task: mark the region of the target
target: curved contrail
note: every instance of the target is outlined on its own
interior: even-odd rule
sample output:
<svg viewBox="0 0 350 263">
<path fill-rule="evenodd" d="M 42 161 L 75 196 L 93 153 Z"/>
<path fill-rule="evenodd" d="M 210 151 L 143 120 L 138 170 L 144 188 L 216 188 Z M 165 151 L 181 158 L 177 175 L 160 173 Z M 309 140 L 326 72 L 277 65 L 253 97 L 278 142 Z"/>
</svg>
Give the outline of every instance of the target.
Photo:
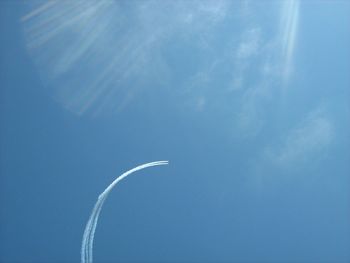
<svg viewBox="0 0 350 263">
<path fill-rule="evenodd" d="M 110 192 L 116 184 L 129 175 L 139 170 L 145 169 L 145 168 L 154 166 L 163 165 L 167 165 L 169 161 L 157 161 L 140 165 L 124 173 L 118 177 L 100 194 L 91 214 L 84 231 L 82 242 L 81 253 L 81 263 L 92 263 L 93 261 L 92 253 L 94 236 L 97 224 L 98 219 L 103 205 Z"/>
</svg>

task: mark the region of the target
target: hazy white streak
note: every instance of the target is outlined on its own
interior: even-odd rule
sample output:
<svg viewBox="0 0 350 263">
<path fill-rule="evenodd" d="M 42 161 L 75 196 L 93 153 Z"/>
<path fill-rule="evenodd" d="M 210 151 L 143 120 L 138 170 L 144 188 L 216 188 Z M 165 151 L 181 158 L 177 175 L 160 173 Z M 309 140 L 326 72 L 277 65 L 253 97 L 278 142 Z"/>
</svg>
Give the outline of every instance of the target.
<svg viewBox="0 0 350 263">
<path fill-rule="evenodd" d="M 50 1 L 40 6 L 36 9 L 22 17 L 21 20 L 22 22 L 26 22 L 24 21 L 28 20 L 33 17 L 43 12 L 47 9 L 54 4 L 55 4 L 56 1 Z"/>
<path fill-rule="evenodd" d="M 295 47 L 297 33 L 298 29 L 299 15 L 299 0 L 292 0 L 284 3 L 283 8 L 281 15 L 281 25 L 283 34 L 282 47 L 282 51 L 283 57 L 285 61 L 284 72 L 284 77 L 288 79 L 291 73 L 292 69 L 292 60 Z"/>
<path fill-rule="evenodd" d="M 108 195 L 115 185 L 123 179 L 129 175 L 135 172 L 149 167 L 163 165 L 167 165 L 169 161 L 157 161 L 155 162 L 147 163 L 136 167 L 124 173 L 113 181 L 99 196 L 97 201 L 93 209 L 84 231 L 81 250 L 81 263 L 93 263 L 93 254 L 92 256 L 94 236 L 99 216 L 103 205 Z"/>
</svg>

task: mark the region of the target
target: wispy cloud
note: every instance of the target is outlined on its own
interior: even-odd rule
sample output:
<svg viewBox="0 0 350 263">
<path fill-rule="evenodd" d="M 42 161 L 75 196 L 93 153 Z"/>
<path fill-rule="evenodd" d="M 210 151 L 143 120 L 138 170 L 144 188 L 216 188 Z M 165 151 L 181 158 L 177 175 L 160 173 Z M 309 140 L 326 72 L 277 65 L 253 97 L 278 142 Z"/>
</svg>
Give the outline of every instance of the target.
<svg viewBox="0 0 350 263">
<path fill-rule="evenodd" d="M 217 23 L 225 18 L 228 0 L 214 1 L 198 1 L 180 2 L 146 1 L 138 3 L 118 1 L 50 1 L 32 2 L 28 4 L 31 8 L 21 19 L 26 45 L 48 86 L 53 87 L 55 96 L 65 107 L 78 114 L 101 112 L 103 109 L 116 110 L 123 108 L 146 86 L 160 86 L 168 76 L 168 65 L 162 54 L 164 46 L 177 39 L 180 33 L 183 36 L 195 33 L 203 36 L 201 41 L 205 42 L 205 34 Z"/>
<path fill-rule="evenodd" d="M 203 111 L 206 104 L 206 99 L 203 95 L 202 97 L 199 97 L 196 102 L 196 110 L 200 112 L 201 111 Z"/>
<path fill-rule="evenodd" d="M 320 109 L 316 109 L 310 113 L 303 121 L 289 131 L 281 140 L 279 144 L 267 147 L 264 152 L 264 157 L 273 163 L 279 165 L 287 166 L 306 161 L 309 161 L 323 153 L 324 153 L 332 142 L 335 135 L 335 130 L 333 124 L 324 111 Z"/>
<path fill-rule="evenodd" d="M 254 58 L 258 53 L 261 46 L 261 28 L 255 27 L 247 30 L 242 34 L 241 40 L 236 50 L 234 58 L 235 63 L 234 66 L 234 71 L 232 80 L 232 84 L 230 85 L 229 90 L 237 90 L 242 88 L 245 82 L 247 70 L 249 70 L 249 66 L 251 65 Z"/>
<path fill-rule="evenodd" d="M 254 7 L 254 2 L 246 1 L 238 2 L 226 0 L 214 1 L 143 1 L 136 5 L 126 1 L 78 1 L 52 1 L 32 2 L 30 10 L 21 18 L 27 47 L 39 69 L 46 84 L 53 88 L 54 97 L 68 109 L 78 114 L 98 114 L 104 111 L 119 111 L 126 107 L 143 92 L 154 92 L 157 88 L 172 85 L 174 79 L 180 83 L 179 88 L 170 90 L 184 96 L 180 101 L 186 105 L 190 102 L 193 110 L 201 111 L 207 107 L 217 111 L 217 107 L 228 108 L 232 105 L 224 105 L 222 101 L 233 102 L 229 97 L 235 97 L 235 105 L 232 113 L 235 117 L 236 126 L 245 134 L 257 135 L 259 131 L 264 125 L 264 104 L 267 98 L 278 101 L 279 92 L 275 92 L 277 85 L 288 82 L 292 74 L 298 27 L 299 13 L 299 0 L 291 0 L 279 2 L 280 14 L 276 17 L 276 35 L 271 35 L 265 25 L 257 22 L 254 18 L 258 16 Z M 187 67 L 187 61 L 191 61 L 191 70 L 182 75 L 176 75 L 179 67 Z M 174 47 L 179 49 L 174 57 Z"/>
<path fill-rule="evenodd" d="M 259 48 L 260 42 L 259 44 L 260 40 L 261 29 L 259 28 L 252 28 L 244 32 L 243 38 L 237 49 L 237 56 L 236 54 L 237 59 L 247 59 L 251 57 L 252 55 L 256 54 Z"/>
<path fill-rule="evenodd" d="M 235 60 L 238 73 L 235 72 L 239 79 L 245 78 L 246 73 L 239 69 L 243 69 L 247 68 L 247 64 L 251 63 L 253 59 L 257 56 L 261 59 L 260 65 L 263 81 L 267 78 L 275 78 L 282 77 L 286 82 L 293 71 L 293 60 L 297 39 L 299 19 L 299 0 L 287 0 L 281 2 L 277 34 L 264 39 L 261 37 L 264 32 L 264 28 L 257 25 L 244 30 L 239 44 L 237 48 Z"/>
<path fill-rule="evenodd" d="M 295 53 L 296 42 L 298 30 L 299 12 L 299 0 L 290 0 L 281 2 L 277 34 L 263 39 L 264 27 L 258 27 L 246 30 L 237 50 L 235 69 L 231 90 L 237 90 L 242 89 L 244 93 L 241 102 L 242 105 L 237 116 L 237 127 L 242 130 L 244 134 L 257 135 L 264 125 L 264 106 L 269 101 L 270 103 L 281 99 L 281 95 L 285 97 L 286 89 L 293 74 L 293 60 Z M 255 82 L 250 80 L 254 78 Z M 247 80 L 251 81 L 247 84 Z"/>
<path fill-rule="evenodd" d="M 262 94 L 260 94 L 261 90 L 257 88 L 251 88 L 246 91 L 241 99 L 241 106 L 236 117 L 236 126 L 239 130 L 242 133 L 243 137 L 254 137 L 259 133 L 263 126 L 265 121 L 264 118 L 263 113 L 261 109 L 262 105 L 261 104 L 263 99 Z"/>
</svg>

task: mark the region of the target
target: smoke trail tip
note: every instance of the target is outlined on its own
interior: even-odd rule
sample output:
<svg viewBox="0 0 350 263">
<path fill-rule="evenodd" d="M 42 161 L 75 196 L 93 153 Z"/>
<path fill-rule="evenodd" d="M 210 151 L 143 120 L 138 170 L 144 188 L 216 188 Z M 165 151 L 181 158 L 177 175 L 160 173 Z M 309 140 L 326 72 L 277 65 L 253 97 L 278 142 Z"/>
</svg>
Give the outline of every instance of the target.
<svg viewBox="0 0 350 263">
<path fill-rule="evenodd" d="M 157 161 L 158 164 L 165 164 L 163 165 L 169 164 L 169 161 L 167 160 L 163 160 L 161 161 Z"/>
</svg>

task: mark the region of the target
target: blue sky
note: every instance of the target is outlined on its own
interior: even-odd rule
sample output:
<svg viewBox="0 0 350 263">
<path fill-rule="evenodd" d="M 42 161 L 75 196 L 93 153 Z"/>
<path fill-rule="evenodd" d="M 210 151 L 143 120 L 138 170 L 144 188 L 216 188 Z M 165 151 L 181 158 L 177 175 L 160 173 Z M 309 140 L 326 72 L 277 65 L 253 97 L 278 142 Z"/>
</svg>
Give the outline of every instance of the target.
<svg viewBox="0 0 350 263">
<path fill-rule="evenodd" d="M 94 262 L 349 262 L 350 232 L 350 117 L 350 3 L 345 1 L 84 1 L 6 1 L 0 3 L 1 34 L 0 49 L 1 124 L 0 187 L 0 262 L 78 262 L 83 231 L 96 198 L 121 173 L 142 163 L 159 160 L 169 160 L 169 166 L 149 168 L 125 180 L 112 192 L 103 209 L 95 236 Z"/>
</svg>

